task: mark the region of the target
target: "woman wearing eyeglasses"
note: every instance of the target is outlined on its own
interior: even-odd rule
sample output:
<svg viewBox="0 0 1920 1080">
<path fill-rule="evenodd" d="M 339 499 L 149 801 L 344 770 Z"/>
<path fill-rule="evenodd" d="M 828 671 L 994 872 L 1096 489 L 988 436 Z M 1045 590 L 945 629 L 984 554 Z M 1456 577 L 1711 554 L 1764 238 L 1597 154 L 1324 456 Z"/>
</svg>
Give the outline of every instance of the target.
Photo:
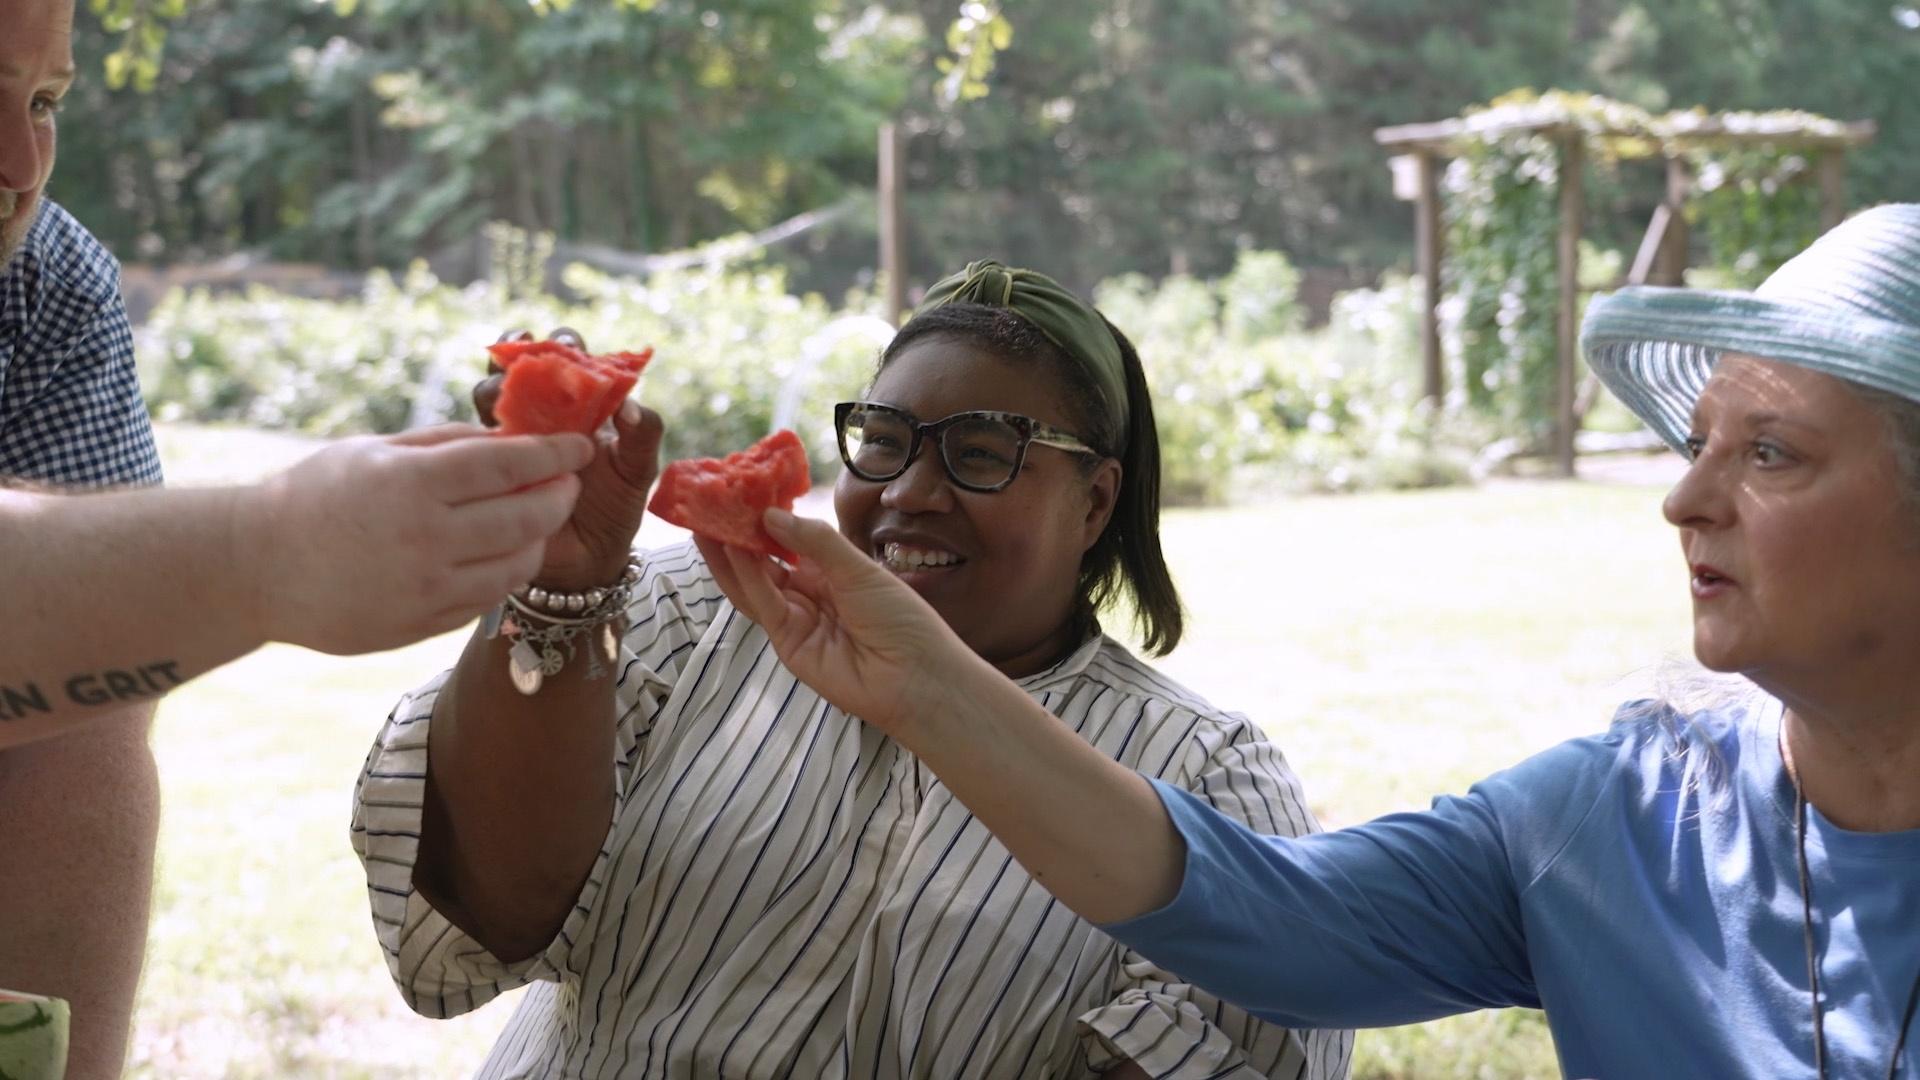
<svg viewBox="0 0 1920 1080">
<path fill-rule="evenodd" d="M 531 984 L 479 1076 L 752 1078 L 1337 1077 L 1346 1074 L 1350 1032 L 1295 1032 L 1256 1020 L 1124 949 L 1050 897 L 947 789 L 898 744 L 808 690 L 723 595 L 702 553 L 690 544 L 629 556 L 660 440 L 659 418 L 633 408 L 584 475 L 580 507 L 535 582 L 548 609 L 581 597 L 553 626 L 574 629 L 575 654 L 524 694 L 512 681 L 511 633 L 477 632 L 456 668 L 401 701 L 379 738 L 360 782 L 353 840 L 366 865 L 377 932 L 408 1004 L 431 1017 L 468 1012 L 508 989 Z M 1130 344 L 1093 309 L 1043 275 L 980 262 L 942 282 L 884 353 L 870 388 L 834 414 L 845 470 L 833 493 L 843 536 L 928 602 L 959 640 L 1069 734 L 1128 769 L 1165 780 L 1261 833 L 1294 836 L 1318 829 L 1280 752 L 1245 718 L 1216 709 L 1104 637 L 1095 615 L 1112 598 L 1132 605 L 1147 651 L 1163 655 L 1181 638 L 1181 605 L 1158 548 L 1158 440 L 1140 363 Z M 610 657 L 594 652 L 608 628 L 619 642 Z M 505 617 L 546 624 L 522 605 Z"/>
</svg>

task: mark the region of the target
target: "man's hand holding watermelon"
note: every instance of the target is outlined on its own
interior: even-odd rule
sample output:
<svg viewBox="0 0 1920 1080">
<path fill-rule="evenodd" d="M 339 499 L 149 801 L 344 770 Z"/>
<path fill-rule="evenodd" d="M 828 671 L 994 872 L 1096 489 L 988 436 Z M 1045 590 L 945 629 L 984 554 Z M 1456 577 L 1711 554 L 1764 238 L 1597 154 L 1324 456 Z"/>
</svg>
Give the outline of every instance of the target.
<svg viewBox="0 0 1920 1080">
<path fill-rule="evenodd" d="M 585 440 L 573 434 L 492 438 L 472 424 L 449 424 L 385 438 L 359 437 L 330 446 L 262 485 L 257 494 L 242 488 L 232 509 L 236 565 L 259 583 L 256 589 L 228 598 L 238 608 L 251 599 L 259 637 L 343 655 L 390 649 L 457 628 L 489 610 L 539 569 L 549 539 L 574 512 L 581 485 L 575 474 L 593 452 Z"/>
<path fill-rule="evenodd" d="M 0 582 L 17 617 L 0 637 L 0 750 L 55 734 L 128 703 L 146 700 L 271 641 L 343 655 L 395 648 L 458 627 L 488 610 L 542 567 L 549 537 L 573 514 L 580 483 L 573 474 L 588 464 L 592 445 L 577 434 L 493 438 L 474 425 L 454 424 L 392 436 L 344 439 L 261 484 L 215 488 L 115 492 L 82 496 L 0 488 Z"/>
</svg>

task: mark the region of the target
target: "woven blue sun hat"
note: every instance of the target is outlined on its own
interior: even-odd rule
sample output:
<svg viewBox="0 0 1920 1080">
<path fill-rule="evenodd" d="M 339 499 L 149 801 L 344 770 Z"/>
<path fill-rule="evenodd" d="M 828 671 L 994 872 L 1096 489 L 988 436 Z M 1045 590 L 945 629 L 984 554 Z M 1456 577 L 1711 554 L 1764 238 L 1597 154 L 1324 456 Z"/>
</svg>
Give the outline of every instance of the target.
<svg viewBox="0 0 1920 1080">
<path fill-rule="evenodd" d="M 1675 449 L 1683 451 L 1695 403 L 1720 355 L 1735 353 L 1797 365 L 1920 402 L 1920 204 L 1888 204 L 1860 213 L 1832 230 L 1781 267 L 1752 293 L 1643 286 L 1626 288 L 1591 302 L 1582 326 L 1581 347 L 1588 364 L 1602 383 Z"/>
</svg>

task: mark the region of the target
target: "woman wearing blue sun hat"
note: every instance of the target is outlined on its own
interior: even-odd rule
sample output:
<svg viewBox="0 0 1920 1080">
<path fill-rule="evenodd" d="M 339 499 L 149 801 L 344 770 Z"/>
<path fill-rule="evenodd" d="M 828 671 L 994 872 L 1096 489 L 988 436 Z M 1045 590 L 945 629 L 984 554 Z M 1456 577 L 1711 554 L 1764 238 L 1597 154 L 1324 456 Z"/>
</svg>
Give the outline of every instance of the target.
<svg viewBox="0 0 1920 1080">
<path fill-rule="evenodd" d="M 1746 686 L 1703 709 L 1650 700 L 1624 706 L 1607 732 L 1560 745 L 1419 812 L 1298 839 L 1257 835 L 1178 788 L 1145 779 L 1087 748 L 954 639 L 916 598 L 827 528 L 770 512 L 769 529 L 802 557 L 793 569 L 708 545 L 724 589 L 768 631 L 786 665 L 840 707 L 881 729 L 919 757 L 1057 898 L 1131 948 L 1264 1019 L 1294 1028 L 1389 1026 L 1488 1007 L 1544 1007 L 1566 1074 L 1578 1077 L 1920 1077 L 1909 1035 L 1920 990 L 1920 493 L 1920 204 L 1866 211 L 1825 236 L 1750 294 L 1634 287 L 1593 302 L 1582 334 L 1586 358 L 1605 384 L 1692 463 L 1663 506 L 1680 539 L 1699 661 Z"/>
</svg>

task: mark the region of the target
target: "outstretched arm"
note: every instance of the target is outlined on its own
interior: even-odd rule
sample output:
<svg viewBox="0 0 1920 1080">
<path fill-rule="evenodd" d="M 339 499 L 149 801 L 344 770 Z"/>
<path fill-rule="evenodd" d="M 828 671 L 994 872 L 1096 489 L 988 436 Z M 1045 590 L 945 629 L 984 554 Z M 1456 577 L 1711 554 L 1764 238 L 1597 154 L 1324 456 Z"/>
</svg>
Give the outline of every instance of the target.
<svg viewBox="0 0 1920 1080">
<path fill-rule="evenodd" d="M 610 827 L 615 798 L 616 677 L 587 678 L 585 662 L 567 664 L 530 697 L 514 690 L 508 675 L 509 638 L 476 633 L 433 704 L 413 884 L 425 900 L 504 962 L 520 961 L 545 949 L 572 913 Z M 627 564 L 658 463 L 663 424 L 658 415 L 629 400 L 614 418 L 612 438 L 603 438 L 593 463 L 581 472 L 582 492 L 572 518 L 552 535 L 533 580 L 544 587 L 575 592 L 617 582 Z M 491 402 L 475 394 L 485 416 Z"/>
<path fill-rule="evenodd" d="M 1157 909 L 1175 897 L 1182 878 L 1184 845 L 1150 783 L 1077 737 L 1010 680 L 970 650 L 917 594 L 862 554 L 830 526 L 770 510 L 766 523 L 774 538 L 802 557 L 795 569 L 702 539 L 700 543 L 722 587 L 738 608 L 764 628 L 785 665 L 833 704 L 886 732 L 925 762 L 1042 885 L 1082 917 L 1099 924 L 1119 921 Z"/>
<path fill-rule="evenodd" d="M 765 628 L 786 666 L 835 705 L 886 732 L 927 764 L 1039 882 L 1067 906 L 1142 954 L 1261 1019 L 1293 1028 L 1340 1028 L 1404 1023 L 1476 1008 L 1537 1003 L 1520 916 L 1519 882 L 1534 880 L 1584 815 L 1613 751 L 1577 740 L 1419 814 L 1397 815 L 1352 829 L 1291 839 L 1258 834 L 1180 789 L 1153 785 L 1084 742 L 959 641 L 924 601 L 825 525 L 770 511 L 765 521 L 774 538 L 801 557 L 795 568 L 702 541 L 721 584 L 738 608 Z M 1502 826 L 1508 820 L 1536 822 L 1523 838 Z"/>
<path fill-rule="evenodd" d="M 587 463 L 593 448 L 583 436 L 491 438 L 474 426 L 451 425 L 395 437 L 348 440 L 320 452 L 261 486 L 69 495 L 0 490 L 0 578 L 9 617 L 0 628 L 0 751 L 120 712 L 272 640 L 343 654 L 391 648 L 462 625 L 535 573 L 544 541 L 567 519 L 579 489 L 572 473 Z"/>
</svg>

